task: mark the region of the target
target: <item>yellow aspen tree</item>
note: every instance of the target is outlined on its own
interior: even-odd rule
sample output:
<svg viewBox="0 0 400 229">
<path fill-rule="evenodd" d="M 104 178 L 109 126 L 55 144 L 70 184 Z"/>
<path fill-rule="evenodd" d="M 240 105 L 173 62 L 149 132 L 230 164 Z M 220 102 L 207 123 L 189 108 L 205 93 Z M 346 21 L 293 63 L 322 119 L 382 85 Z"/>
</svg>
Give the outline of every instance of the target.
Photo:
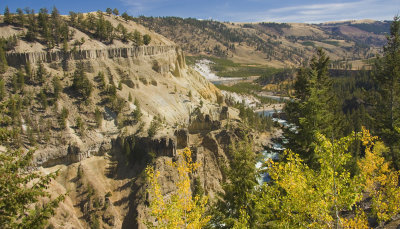
<svg viewBox="0 0 400 229">
<path fill-rule="evenodd" d="M 176 183 L 176 193 L 169 198 L 163 197 L 160 185 L 158 182 L 159 172 L 155 171 L 153 167 L 149 166 L 146 169 L 147 180 L 149 185 L 148 191 L 150 198 L 150 213 L 153 218 L 154 216 L 155 222 L 149 220 L 145 223 L 148 228 L 160 228 L 167 229 L 178 228 L 199 229 L 206 225 L 211 218 L 204 213 L 206 212 L 207 198 L 203 196 L 198 196 L 192 197 L 192 194 L 190 184 L 190 176 L 199 166 L 199 164 L 192 161 L 191 151 L 187 148 L 182 152 L 178 152 L 180 159 L 176 162 L 172 162 L 171 166 L 178 171 L 178 180 Z"/>
<path fill-rule="evenodd" d="M 382 153 L 387 152 L 388 148 L 381 142 L 377 141 L 377 138 L 370 135 L 369 131 L 363 128 L 362 133 L 362 141 L 365 148 L 365 157 L 361 159 L 358 163 L 362 177 L 364 180 L 364 190 L 372 199 L 372 211 L 376 216 L 379 223 L 382 223 L 389 220 L 400 212 L 400 188 L 398 184 L 399 171 L 395 171 L 390 168 L 390 164 L 383 157 Z"/>
<path fill-rule="evenodd" d="M 281 162 L 268 161 L 266 166 L 273 182 L 263 184 L 257 201 L 257 211 L 261 212 L 264 226 L 275 228 L 354 228 L 361 229 L 368 228 L 368 217 L 376 218 L 382 225 L 400 212 L 400 189 L 398 185 L 399 172 L 391 169 L 390 165 L 381 154 L 388 150 L 384 145 L 363 128 L 361 132 L 344 137 L 338 140 L 330 140 L 320 134 L 316 135 L 317 142 L 315 148 L 315 152 L 318 159 L 318 169 L 311 169 L 300 159 L 299 155 L 289 150 L 285 152 L 285 160 Z M 356 163 L 358 174 L 352 175 L 348 171 L 352 157 L 349 146 L 355 139 L 361 139 L 365 150 L 365 156 Z M 363 209 L 358 206 L 363 201 L 369 201 L 367 197 L 371 198 L 372 214 L 367 216 Z M 345 211 L 354 213 L 352 217 L 340 215 Z"/>
</svg>

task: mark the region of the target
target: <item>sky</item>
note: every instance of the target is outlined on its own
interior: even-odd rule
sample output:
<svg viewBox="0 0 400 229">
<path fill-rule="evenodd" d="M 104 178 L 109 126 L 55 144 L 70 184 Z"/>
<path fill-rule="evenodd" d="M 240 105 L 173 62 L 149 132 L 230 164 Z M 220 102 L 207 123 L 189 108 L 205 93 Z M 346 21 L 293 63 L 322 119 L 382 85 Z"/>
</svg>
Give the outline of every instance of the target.
<svg viewBox="0 0 400 229">
<path fill-rule="evenodd" d="M 130 15 L 135 16 L 143 15 L 146 16 L 176 16 L 185 18 L 190 17 L 200 19 L 211 19 L 220 21 L 241 22 L 293 22 L 316 23 L 331 21 L 356 20 L 361 19 L 388 20 L 392 20 L 394 16 L 400 14 L 400 0 L 229 0 L 131 0 L 0 0 L 0 12 L 3 13 L 3 10 L 7 4 L 13 13 L 18 7 L 23 9 L 29 7 L 37 12 L 40 8 L 45 7 L 49 9 L 56 6 L 62 14 L 68 14 L 69 11 L 82 12 L 90 12 L 100 10 L 105 11 L 106 8 L 117 8 L 121 13 L 126 12 Z"/>
</svg>

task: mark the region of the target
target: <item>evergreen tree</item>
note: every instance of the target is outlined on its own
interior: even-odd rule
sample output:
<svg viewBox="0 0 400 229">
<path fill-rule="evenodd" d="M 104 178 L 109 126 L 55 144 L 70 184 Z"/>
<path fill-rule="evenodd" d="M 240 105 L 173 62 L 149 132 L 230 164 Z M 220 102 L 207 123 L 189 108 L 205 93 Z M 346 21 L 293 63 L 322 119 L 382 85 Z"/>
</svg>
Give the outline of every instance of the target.
<svg viewBox="0 0 400 229">
<path fill-rule="evenodd" d="M 86 74 L 84 71 L 83 64 L 77 64 L 77 69 L 74 73 L 73 80 L 72 88 L 74 88 L 82 97 L 85 102 L 90 96 L 93 90 L 93 88 L 92 84 L 86 75 Z"/>
<path fill-rule="evenodd" d="M 31 65 L 29 61 L 28 60 L 25 66 L 25 71 L 27 82 L 28 82 L 32 83 L 33 81 L 33 73 Z"/>
<path fill-rule="evenodd" d="M 329 59 L 323 50 L 318 48 L 317 55 L 311 59 L 310 67 L 299 69 L 294 87 L 296 99 L 287 102 L 284 108 L 288 121 L 296 126 L 295 128 L 289 127 L 283 127 L 284 136 L 288 141 L 285 147 L 299 153 L 308 163 L 315 162 L 315 156 L 313 150 L 312 143 L 315 142 L 315 133 L 319 132 L 328 136 L 337 137 L 339 130 L 337 124 L 337 107 L 336 100 L 333 93 L 332 82 L 328 74 Z"/>
<path fill-rule="evenodd" d="M 226 172 L 227 176 L 227 182 L 223 184 L 224 193 L 221 196 L 222 198 L 218 200 L 213 218 L 211 220 L 212 225 L 217 228 L 232 228 L 234 225 L 239 223 L 240 218 L 244 213 L 249 216 L 248 225 L 249 223 L 250 228 L 256 228 L 256 220 L 255 203 L 252 198 L 255 193 L 255 188 L 258 183 L 257 179 L 259 176 L 257 168 L 256 169 L 257 158 L 256 154 L 252 151 L 252 146 L 246 137 L 243 141 L 231 145 L 229 152 L 231 158 L 230 165 Z"/>
<path fill-rule="evenodd" d="M 84 123 L 81 117 L 79 115 L 76 119 L 76 128 L 77 128 L 80 135 L 83 136 L 84 134 Z"/>
<path fill-rule="evenodd" d="M 56 101 L 59 97 L 60 93 L 62 89 L 62 87 L 60 79 L 59 79 L 56 75 L 53 79 L 54 96 L 54 97 Z"/>
<path fill-rule="evenodd" d="M 22 69 L 19 69 L 16 75 L 17 79 L 17 88 L 22 91 L 25 85 L 25 76 L 22 71 Z"/>
<path fill-rule="evenodd" d="M 140 121 L 143 114 L 142 114 L 139 102 L 135 97 L 134 103 L 135 107 L 136 107 L 134 111 L 132 113 L 133 118 L 138 122 Z"/>
<path fill-rule="evenodd" d="M 134 41 L 136 46 L 140 46 L 144 43 L 143 42 L 142 36 L 140 32 L 136 30 L 135 29 L 133 35 L 133 39 Z"/>
<path fill-rule="evenodd" d="M 112 14 L 112 9 L 111 8 L 107 8 L 106 11 L 107 14 L 110 15 Z"/>
<path fill-rule="evenodd" d="M 46 69 L 45 69 L 43 64 L 40 62 L 38 62 L 37 67 L 36 75 L 36 79 L 37 83 L 39 83 L 41 85 L 45 82 L 45 78 L 47 73 Z"/>
<path fill-rule="evenodd" d="M 131 18 L 130 17 L 127 13 L 128 12 L 125 12 L 121 15 L 124 20 L 127 21 Z"/>
<path fill-rule="evenodd" d="M 130 92 L 129 91 L 128 100 L 130 102 L 132 102 L 132 96 Z"/>
<path fill-rule="evenodd" d="M 42 89 L 38 95 L 38 98 L 41 104 L 43 109 L 46 110 L 48 106 L 48 103 L 46 93 L 44 89 Z"/>
<path fill-rule="evenodd" d="M 5 97 L 6 95 L 5 84 L 3 79 L 0 79 L 0 101 L 2 101 Z"/>
<path fill-rule="evenodd" d="M 33 151 L 25 153 L 21 150 L 13 151 L 9 150 L 5 153 L 0 153 L 0 160 L 0 224 L 2 228 L 44 228 L 49 218 L 55 214 L 55 210 L 60 202 L 65 198 L 63 194 L 54 199 L 50 199 L 47 203 L 39 203 L 39 199 L 43 198 L 47 198 L 51 195 L 46 191 L 50 183 L 57 175 L 57 173 L 51 173 L 46 175 L 42 175 L 38 172 L 32 171 L 31 165 L 33 157 Z"/>
<path fill-rule="evenodd" d="M 113 38 L 113 31 L 114 27 L 112 25 L 109 21 L 105 19 L 103 13 L 100 11 L 98 11 L 97 14 L 98 16 L 95 27 L 96 27 L 95 34 L 95 36 L 101 40 L 102 41 L 107 41 L 111 42 Z"/>
<path fill-rule="evenodd" d="M 119 33 L 121 33 L 120 39 L 124 42 L 127 42 L 130 38 L 131 40 L 131 33 L 128 33 L 128 30 L 120 23 L 119 23 L 116 29 Z"/>
<path fill-rule="evenodd" d="M 161 127 L 160 119 L 156 116 L 155 116 L 151 122 L 148 130 L 148 135 L 150 138 L 154 137 L 157 133 L 158 131 Z"/>
<path fill-rule="evenodd" d="M 51 13 L 52 28 L 52 32 L 55 44 L 57 44 L 57 45 L 61 42 L 62 28 L 62 19 L 58 10 L 56 7 L 53 7 L 53 9 Z"/>
<path fill-rule="evenodd" d="M 41 33 L 43 37 L 48 45 L 51 43 L 51 34 L 50 27 L 48 10 L 45 8 L 41 8 L 39 11 L 38 18 L 38 22 L 39 26 L 41 29 Z"/>
<path fill-rule="evenodd" d="M 0 73 L 4 73 L 7 69 L 8 65 L 7 62 L 4 48 L 5 46 L 3 39 L 0 39 Z"/>
<path fill-rule="evenodd" d="M 17 20 L 19 25 L 23 27 L 25 24 L 25 17 L 22 9 L 21 8 L 17 8 L 16 13 L 17 11 Z"/>
<path fill-rule="evenodd" d="M 8 7 L 7 5 L 4 11 L 4 23 L 7 24 L 12 24 L 12 16 Z"/>
<path fill-rule="evenodd" d="M 114 8 L 113 13 L 114 15 L 118 16 L 119 14 L 119 12 L 117 8 Z"/>
<path fill-rule="evenodd" d="M 101 127 L 103 118 L 103 114 L 96 106 L 95 113 L 95 118 L 97 125 L 97 127 Z"/>
<path fill-rule="evenodd" d="M 393 21 L 390 28 L 390 34 L 387 38 L 388 42 L 384 49 L 383 59 L 379 57 L 375 65 L 374 74 L 377 87 L 377 97 L 375 105 L 375 111 L 373 115 L 375 125 L 375 129 L 377 133 L 390 148 L 390 154 L 386 156 L 393 162 L 396 169 L 400 169 L 400 86 L 400 17 L 396 16 Z"/>
<path fill-rule="evenodd" d="M 63 107 L 63 110 L 62 108 L 61 113 L 58 119 L 60 128 L 63 129 L 67 128 L 66 127 L 66 119 L 68 118 L 69 112 L 67 108 Z"/>
<path fill-rule="evenodd" d="M 25 37 L 29 41 L 34 41 L 37 37 L 38 27 L 36 18 L 33 8 L 28 15 L 28 30 Z"/>
<path fill-rule="evenodd" d="M 147 34 L 146 33 L 143 37 L 143 41 L 144 45 L 149 45 L 151 41 L 151 36 Z"/>
<path fill-rule="evenodd" d="M 69 21 L 71 25 L 71 26 L 75 27 L 77 25 L 78 21 L 77 22 L 78 18 L 78 14 L 72 11 L 70 11 L 69 14 Z"/>
</svg>

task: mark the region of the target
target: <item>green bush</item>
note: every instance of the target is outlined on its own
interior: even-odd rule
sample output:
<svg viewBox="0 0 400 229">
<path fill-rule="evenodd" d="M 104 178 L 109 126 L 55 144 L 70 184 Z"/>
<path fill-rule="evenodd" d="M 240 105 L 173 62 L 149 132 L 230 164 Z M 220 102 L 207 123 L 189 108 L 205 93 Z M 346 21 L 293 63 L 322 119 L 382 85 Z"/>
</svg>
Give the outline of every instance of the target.
<svg viewBox="0 0 400 229">
<path fill-rule="evenodd" d="M 147 34 L 146 33 L 143 37 L 143 41 L 144 45 L 149 45 L 151 41 L 151 36 Z"/>
<path fill-rule="evenodd" d="M 148 130 L 148 136 L 152 138 L 153 137 L 155 136 L 158 131 L 161 127 L 161 123 L 159 117 L 155 116 L 150 124 L 150 126 Z"/>
</svg>

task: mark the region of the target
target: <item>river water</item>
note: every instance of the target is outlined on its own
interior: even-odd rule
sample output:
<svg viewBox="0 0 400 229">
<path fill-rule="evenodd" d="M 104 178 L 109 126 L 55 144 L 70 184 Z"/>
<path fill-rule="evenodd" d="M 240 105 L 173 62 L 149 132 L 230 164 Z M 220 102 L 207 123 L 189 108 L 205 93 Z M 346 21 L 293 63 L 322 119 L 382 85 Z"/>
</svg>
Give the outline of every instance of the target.
<svg viewBox="0 0 400 229">
<path fill-rule="evenodd" d="M 240 81 L 245 78 L 234 78 L 220 77 L 211 71 L 210 67 L 211 61 L 206 59 L 198 61 L 193 68 L 197 71 L 208 80 L 214 84 L 228 83 Z M 255 111 L 258 113 L 263 115 L 272 117 L 274 113 L 280 113 L 284 102 L 290 98 L 277 96 L 270 93 L 263 92 L 258 95 L 265 97 L 267 97 L 280 102 L 280 104 L 275 104 L 268 108 Z M 272 147 L 271 145 L 272 150 L 265 150 L 261 152 L 264 157 L 255 165 L 259 170 L 262 166 L 264 161 L 271 159 L 275 161 L 279 160 L 279 152 L 284 150 L 282 146 L 278 143 L 273 143 Z M 229 95 L 239 102 L 244 102 L 248 106 L 254 108 L 256 103 L 260 101 L 252 96 L 244 95 L 240 95 L 236 93 L 227 92 L 223 92 L 225 96 Z M 259 181 L 260 185 L 261 183 L 270 181 L 270 176 L 266 173 L 261 176 Z M 288 124 L 285 120 L 276 118 L 272 120 L 286 127 Z"/>
</svg>

